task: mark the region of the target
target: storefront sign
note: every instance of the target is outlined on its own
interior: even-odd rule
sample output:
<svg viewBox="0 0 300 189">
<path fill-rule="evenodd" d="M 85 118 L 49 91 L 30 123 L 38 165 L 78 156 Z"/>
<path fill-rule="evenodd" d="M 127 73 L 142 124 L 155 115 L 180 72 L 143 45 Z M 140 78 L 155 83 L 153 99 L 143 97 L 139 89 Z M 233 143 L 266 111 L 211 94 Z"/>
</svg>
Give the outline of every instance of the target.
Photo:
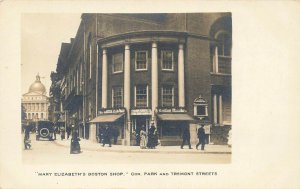
<svg viewBox="0 0 300 189">
<path fill-rule="evenodd" d="M 131 111 L 131 115 L 151 115 L 151 109 L 132 109 Z"/>
<path fill-rule="evenodd" d="M 211 133 L 210 128 L 211 128 L 210 125 L 205 125 L 204 128 L 205 134 L 210 134 Z"/>
<path fill-rule="evenodd" d="M 158 108 L 157 111 L 159 113 L 186 113 L 187 111 L 183 108 Z"/>
<path fill-rule="evenodd" d="M 99 111 L 98 114 L 112 114 L 125 113 L 125 109 L 124 109 L 118 108 L 120 109 L 104 109 Z"/>
</svg>

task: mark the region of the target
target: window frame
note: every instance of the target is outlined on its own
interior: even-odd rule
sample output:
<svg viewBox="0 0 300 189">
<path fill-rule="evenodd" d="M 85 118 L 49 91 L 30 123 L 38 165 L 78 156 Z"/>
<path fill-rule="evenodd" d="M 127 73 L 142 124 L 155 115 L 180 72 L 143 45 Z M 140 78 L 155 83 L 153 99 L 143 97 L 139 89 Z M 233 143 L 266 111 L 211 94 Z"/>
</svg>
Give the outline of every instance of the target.
<svg viewBox="0 0 300 189">
<path fill-rule="evenodd" d="M 136 85 L 134 88 L 134 106 L 137 108 L 147 108 L 149 107 L 149 92 L 148 85 Z M 139 107 L 137 105 L 137 87 L 146 87 L 146 107 L 139 106 Z"/>
<path fill-rule="evenodd" d="M 164 49 L 166 50 L 161 50 L 161 70 L 166 71 L 174 71 L 174 50 L 170 50 Z M 164 66 L 164 61 L 163 52 L 171 52 L 172 54 L 172 68 L 170 69 L 165 69 Z"/>
<path fill-rule="evenodd" d="M 124 57 L 123 53 L 116 53 L 112 55 L 112 73 L 114 74 L 118 73 L 122 73 L 124 69 Z M 122 55 L 122 62 L 121 71 L 117 71 L 113 70 L 116 68 L 114 67 L 115 65 L 114 57 L 118 55 Z"/>
<path fill-rule="evenodd" d="M 147 71 L 148 69 L 148 51 L 146 50 L 138 50 L 140 51 L 135 51 L 135 71 Z M 146 59 L 145 62 L 146 60 L 145 66 L 146 64 L 146 68 L 138 69 L 137 66 L 137 54 L 142 52 L 145 52 L 146 54 Z"/>
<path fill-rule="evenodd" d="M 171 106 L 164 106 L 164 101 L 163 99 L 164 95 L 164 91 L 163 93 L 164 88 L 169 87 L 173 88 L 172 89 L 172 106 L 171 107 L 174 107 L 174 86 L 162 86 L 161 89 L 161 106 L 164 107 L 169 107 Z"/>
<path fill-rule="evenodd" d="M 208 108 L 207 110 L 208 106 L 207 104 L 194 104 L 194 116 L 199 117 L 209 116 L 208 115 Z M 200 114 L 202 115 L 198 114 L 198 107 L 200 106 L 204 107 L 205 114 Z"/>
<path fill-rule="evenodd" d="M 223 57 L 231 57 L 232 55 L 232 37 L 229 32 L 225 31 L 221 31 L 217 33 L 216 38 L 219 41 L 217 45 L 218 49 L 218 53 L 217 51 L 218 56 Z M 225 44 L 225 38 L 228 38 L 230 41 L 230 45 L 228 48 Z M 225 55 L 225 52 L 228 51 L 229 49 L 229 55 Z M 223 53 L 220 53 L 221 52 Z"/>
<path fill-rule="evenodd" d="M 112 87 L 112 97 L 111 95 L 112 99 L 112 108 L 119 108 L 124 106 L 124 102 L 123 98 L 124 98 L 123 86 L 114 86 L 116 87 Z M 114 99 L 115 89 L 118 89 L 116 88 L 121 88 L 121 102 L 120 106 L 115 106 Z"/>
<path fill-rule="evenodd" d="M 89 79 L 93 78 L 92 77 L 92 45 L 90 41 L 89 43 Z"/>
</svg>

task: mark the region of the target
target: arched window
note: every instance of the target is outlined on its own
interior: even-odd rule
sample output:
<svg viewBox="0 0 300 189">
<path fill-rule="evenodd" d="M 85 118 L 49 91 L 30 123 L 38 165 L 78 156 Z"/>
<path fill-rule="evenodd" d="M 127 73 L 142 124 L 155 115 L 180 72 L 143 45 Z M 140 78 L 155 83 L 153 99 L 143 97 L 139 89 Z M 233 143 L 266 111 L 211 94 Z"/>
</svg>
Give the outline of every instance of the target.
<svg viewBox="0 0 300 189">
<path fill-rule="evenodd" d="M 217 37 L 218 43 L 218 55 L 220 56 L 224 56 L 231 57 L 231 50 L 232 42 L 231 37 L 228 32 L 224 32 L 220 33 Z"/>
<path fill-rule="evenodd" d="M 208 104 L 206 100 L 201 96 L 203 95 L 199 95 L 199 97 L 194 100 L 194 116 L 199 118 L 201 119 L 208 116 Z"/>
<path fill-rule="evenodd" d="M 231 54 L 232 42 L 231 35 L 229 32 L 223 31 L 222 30 L 218 32 L 217 33 L 215 37 L 217 41 L 217 43 L 215 47 L 214 61 L 214 65 L 213 68 L 215 73 L 231 74 Z"/>
<path fill-rule="evenodd" d="M 36 118 L 39 119 L 38 113 L 36 113 Z"/>
<path fill-rule="evenodd" d="M 41 113 L 41 119 L 45 118 L 43 117 L 43 113 Z"/>
<path fill-rule="evenodd" d="M 32 114 L 28 113 L 28 119 L 31 119 L 31 115 Z"/>
</svg>

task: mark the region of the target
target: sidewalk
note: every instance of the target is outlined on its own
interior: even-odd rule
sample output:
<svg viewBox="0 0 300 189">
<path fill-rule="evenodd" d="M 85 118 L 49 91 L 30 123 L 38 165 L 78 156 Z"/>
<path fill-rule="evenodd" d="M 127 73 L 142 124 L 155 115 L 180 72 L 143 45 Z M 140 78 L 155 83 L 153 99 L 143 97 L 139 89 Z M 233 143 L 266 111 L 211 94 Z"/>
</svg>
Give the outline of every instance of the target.
<svg viewBox="0 0 300 189">
<path fill-rule="evenodd" d="M 211 154 L 231 154 L 231 148 L 230 148 L 226 145 L 205 145 L 205 150 L 201 152 L 200 145 L 197 151 L 195 145 L 191 147 L 194 149 L 188 149 L 187 145 L 184 146 L 184 149 L 180 149 L 180 146 L 157 146 L 156 149 L 142 149 L 141 150 L 139 146 L 130 146 L 116 145 L 112 145 L 112 147 L 108 147 L 107 143 L 104 148 L 103 146 L 102 148 L 101 144 L 84 139 L 81 139 L 80 144 L 82 152 L 83 151 L 87 150 L 88 151 L 111 152 L 128 153 L 155 153 L 176 154 L 188 154 L 192 153 Z M 71 139 L 67 140 L 55 140 L 54 143 L 59 146 L 64 146 L 62 147 L 70 148 Z"/>
</svg>

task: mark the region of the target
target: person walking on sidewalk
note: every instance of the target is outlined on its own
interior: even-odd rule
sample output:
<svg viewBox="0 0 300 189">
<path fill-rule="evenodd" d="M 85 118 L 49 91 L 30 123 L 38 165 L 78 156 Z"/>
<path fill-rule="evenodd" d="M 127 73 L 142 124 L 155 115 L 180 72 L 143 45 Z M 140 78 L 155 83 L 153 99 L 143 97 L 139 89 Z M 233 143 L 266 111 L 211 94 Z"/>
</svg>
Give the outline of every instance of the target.
<svg viewBox="0 0 300 189">
<path fill-rule="evenodd" d="M 24 144 L 25 150 L 26 150 L 31 148 L 30 139 L 29 140 L 30 136 L 31 125 L 27 125 L 25 128 L 24 135 Z"/>
<path fill-rule="evenodd" d="M 189 149 L 193 149 L 191 148 L 190 139 L 190 135 L 189 128 L 190 127 L 186 126 L 183 132 L 182 137 L 183 140 L 181 146 L 181 148 L 182 150 L 185 143 L 186 141 L 189 146 Z"/>
<path fill-rule="evenodd" d="M 142 149 L 146 149 L 147 145 L 147 134 L 145 130 L 145 128 L 143 125 L 140 132 L 140 148 Z"/>
<path fill-rule="evenodd" d="M 199 141 L 196 146 L 197 151 L 198 149 L 198 147 L 201 143 L 201 150 L 204 150 L 205 142 L 205 137 L 206 139 L 205 135 L 204 124 L 202 124 L 200 128 L 198 130 L 197 134 Z"/>
<path fill-rule="evenodd" d="M 111 147 L 111 132 L 109 127 L 107 126 L 106 126 L 104 131 L 103 134 L 103 144 L 102 145 L 104 148 L 105 144 L 109 144 L 109 147 Z"/>
<path fill-rule="evenodd" d="M 78 138 L 78 133 L 75 131 L 73 131 L 72 134 L 71 143 L 70 150 L 70 154 L 76 154 L 81 153 L 80 142 L 79 144 L 80 138 Z"/>
</svg>

